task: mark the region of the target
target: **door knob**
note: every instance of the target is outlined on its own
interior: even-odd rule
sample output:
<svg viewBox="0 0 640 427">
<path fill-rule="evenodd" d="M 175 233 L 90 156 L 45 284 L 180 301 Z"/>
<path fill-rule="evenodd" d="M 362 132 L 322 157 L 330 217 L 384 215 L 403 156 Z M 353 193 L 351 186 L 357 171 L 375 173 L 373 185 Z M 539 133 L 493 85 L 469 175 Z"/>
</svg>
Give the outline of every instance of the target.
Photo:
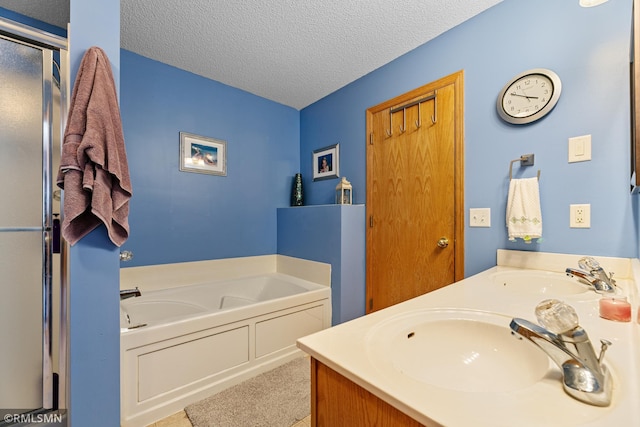
<svg viewBox="0 0 640 427">
<path fill-rule="evenodd" d="M 443 237 L 439 239 L 437 244 L 439 248 L 444 248 L 448 247 L 449 243 L 449 242 L 448 238 L 444 237 Z"/>
</svg>

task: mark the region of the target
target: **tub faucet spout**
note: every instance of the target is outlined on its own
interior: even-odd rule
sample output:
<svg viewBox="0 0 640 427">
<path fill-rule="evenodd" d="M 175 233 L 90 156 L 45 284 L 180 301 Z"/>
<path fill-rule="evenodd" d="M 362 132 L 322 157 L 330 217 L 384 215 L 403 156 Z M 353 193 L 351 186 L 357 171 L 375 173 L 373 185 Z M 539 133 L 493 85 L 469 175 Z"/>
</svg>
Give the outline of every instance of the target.
<svg viewBox="0 0 640 427">
<path fill-rule="evenodd" d="M 598 293 L 616 293 L 616 286 L 615 281 L 613 278 L 613 272 L 609 274 L 602 268 L 596 260 L 590 257 L 584 257 L 578 261 L 580 269 L 570 268 L 566 268 L 566 274 L 571 277 L 576 277 L 586 282 Z"/>
<path fill-rule="evenodd" d="M 122 300 L 134 297 L 139 297 L 141 296 L 141 292 L 137 287 L 133 289 L 120 290 L 120 299 L 122 302 Z"/>
<path fill-rule="evenodd" d="M 564 390 L 575 399 L 597 406 L 608 406 L 611 402 L 612 386 L 611 374 L 602 362 L 606 349 L 611 343 L 602 339 L 601 356 L 597 357 L 585 330 L 579 326 L 561 333 L 554 333 L 538 325 L 523 319 L 515 318 L 510 322 L 510 327 L 514 336 L 527 339 L 545 352 L 558 366 L 562 370 Z"/>
</svg>

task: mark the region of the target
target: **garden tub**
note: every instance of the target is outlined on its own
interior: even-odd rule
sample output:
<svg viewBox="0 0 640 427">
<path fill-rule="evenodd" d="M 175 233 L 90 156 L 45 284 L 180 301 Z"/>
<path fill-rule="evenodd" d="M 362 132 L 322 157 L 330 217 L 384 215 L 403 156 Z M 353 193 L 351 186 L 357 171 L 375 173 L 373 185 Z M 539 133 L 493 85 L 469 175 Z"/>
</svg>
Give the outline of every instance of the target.
<svg viewBox="0 0 640 427">
<path fill-rule="evenodd" d="M 159 290 L 142 291 L 142 295 L 122 300 L 120 312 L 121 332 L 121 414 L 122 426 L 144 426 L 181 410 L 186 406 L 279 365 L 303 354 L 296 347 L 296 339 L 331 326 L 331 300 L 330 287 L 280 273 L 267 273 L 255 276 L 210 282 Z"/>
</svg>

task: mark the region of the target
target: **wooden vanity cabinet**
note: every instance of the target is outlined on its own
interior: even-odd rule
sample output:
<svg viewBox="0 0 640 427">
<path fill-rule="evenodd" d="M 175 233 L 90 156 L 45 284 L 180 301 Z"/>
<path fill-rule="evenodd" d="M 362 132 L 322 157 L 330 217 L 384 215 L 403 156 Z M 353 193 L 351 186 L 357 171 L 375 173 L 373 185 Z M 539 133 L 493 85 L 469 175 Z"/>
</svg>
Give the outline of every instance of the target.
<svg viewBox="0 0 640 427">
<path fill-rule="evenodd" d="M 311 357 L 311 427 L 333 427 L 338 426 L 361 427 L 371 427 L 375 426 L 386 427 L 427 427 L 408 416 L 338 373 L 315 359 Z"/>
</svg>

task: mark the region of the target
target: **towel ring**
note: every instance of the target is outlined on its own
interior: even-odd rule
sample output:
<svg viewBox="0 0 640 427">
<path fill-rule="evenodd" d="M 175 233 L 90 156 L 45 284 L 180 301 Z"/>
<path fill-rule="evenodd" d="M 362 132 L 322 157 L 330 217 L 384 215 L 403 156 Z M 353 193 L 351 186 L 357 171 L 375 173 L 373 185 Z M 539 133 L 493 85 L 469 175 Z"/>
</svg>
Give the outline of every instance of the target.
<svg viewBox="0 0 640 427">
<path fill-rule="evenodd" d="M 526 166 L 533 166 L 534 164 L 534 154 L 527 154 L 521 156 L 517 159 L 510 161 L 509 172 L 509 179 L 512 180 L 512 171 L 513 165 L 514 163 L 519 161 L 521 167 Z M 537 178 L 539 181 L 540 177 L 540 170 L 538 170 L 537 174 Z"/>
</svg>

